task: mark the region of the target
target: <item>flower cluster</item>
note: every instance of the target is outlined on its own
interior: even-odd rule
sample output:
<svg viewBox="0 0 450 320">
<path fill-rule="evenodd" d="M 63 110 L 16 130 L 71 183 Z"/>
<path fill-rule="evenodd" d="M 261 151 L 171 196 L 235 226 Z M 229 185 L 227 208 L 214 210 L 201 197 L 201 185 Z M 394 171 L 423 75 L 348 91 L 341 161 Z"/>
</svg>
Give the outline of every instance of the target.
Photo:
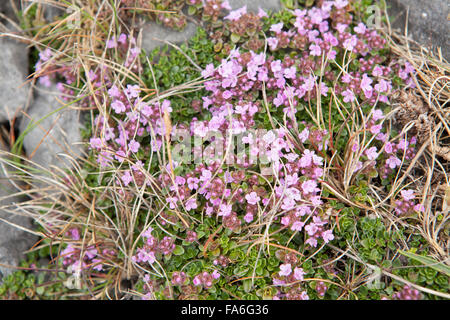
<svg viewBox="0 0 450 320">
<path fill-rule="evenodd" d="M 111 257 L 115 255 L 115 251 L 111 249 L 105 248 L 101 250 L 99 246 L 91 245 L 81 248 L 72 243 L 69 243 L 64 250 L 61 251 L 60 256 L 62 259 L 62 263 L 64 267 L 68 268 L 72 273 L 76 274 L 80 274 L 84 270 L 88 269 L 92 269 L 98 271 L 102 271 L 104 267 L 103 262 L 106 257 Z M 67 233 L 74 242 L 80 240 L 80 236 L 78 228 L 71 228 Z"/>
<path fill-rule="evenodd" d="M 414 200 L 415 196 L 414 194 L 414 190 L 408 189 L 410 190 L 403 190 L 400 192 L 401 196 L 401 199 L 395 201 L 395 211 L 397 215 L 409 215 L 413 214 L 417 212 L 423 212 L 425 207 L 421 204 L 416 204 Z"/>
<path fill-rule="evenodd" d="M 407 285 L 405 285 L 402 289 L 402 290 L 393 294 L 393 299 L 396 300 L 421 300 L 422 298 L 422 296 L 420 292 L 416 289 L 414 289 Z"/>
<path fill-rule="evenodd" d="M 174 239 L 170 237 L 166 236 L 159 240 L 154 236 L 152 234 L 153 229 L 150 226 L 142 235 L 145 242 L 143 246 L 137 249 L 136 255 L 132 256 L 133 262 L 140 263 L 144 263 L 153 264 L 156 260 L 156 254 L 169 255 L 173 252 L 175 248 Z"/>
<path fill-rule="evenodd" d="M 211 274 L 207 272 L 206 271 L 201 273 L 194 277 L 193 282 L 194 286 L 202 286 L 207 289 L 211 287 L 213 284 L 214 280 L 216 280 L 220 278 L 220 273 L 216 270 L 214 270 Z"/>
</svg>

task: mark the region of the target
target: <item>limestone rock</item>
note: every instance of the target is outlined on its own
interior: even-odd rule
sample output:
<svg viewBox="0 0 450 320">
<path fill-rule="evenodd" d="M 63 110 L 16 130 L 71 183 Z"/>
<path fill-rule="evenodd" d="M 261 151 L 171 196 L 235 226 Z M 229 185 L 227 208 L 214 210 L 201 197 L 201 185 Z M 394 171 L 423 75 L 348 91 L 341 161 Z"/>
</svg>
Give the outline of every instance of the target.
<svg viewBox="0 0 450 320">
<path fill-rule="evenodd" d="M 266 10 L 277 11 L 281 9 L 281 4 L 280 0 L 261 0 L 257 1 L 247 0 L 229 0 L 230 6 L 231 6 L 233 10 L 239 9 L 245 5 L 247 6 L 247 11 L 253 12 L 257 12 L 259 7 L 264 10 Z"/>
<path fill-rule="evenodd" d="M 194 23 L 188 22 L 184 30 L 180 31 L 170 29 L 162 26 L 154 22 L 149 22 L 144 25 L 142 32 L 142 48 L 148 53 L 154 49 L 165 44 L 158 40 L 165 40 L 171 43 L 178 44 L 188 40 L 196 34 L 197 27 Z"/>
<path fill-rule="evenodd" d="M 20 43 L 13 39 L 5 37 L 0 37 L 0 122 L 11 120 L 15 115 L 20 116 L 20 110 L 23 109 L 31 95 L 29 91 L 29 85 L 25 83 L 28 72 L 28 52 L 25 44 Z"/>
<path fill-rule="evenodd" d="M 66 107 L 61 110 L 56 111 L 64 106 L 59 97 L 59 92 L 54 85 L 50 88 L 46 88 L 40 85 L 36 86 L 36 97 L 34 102 L 30 107 L 27 113 L 33 120 L 31 125 L 29 117 L 23 117 L 20 126 L 20 132 L 24 133 L 29 124 L 31 129 L 26 133 L 24 140 L 24 147 L 27 154 L 33 162 L 48 168 L 53 165 L 62 168 L 70 167 L 70 160 L 62 154 L 76 158 L 81 155 L 83 149 L 81 141 L 82 141 L 80 132 L 81 126 L 79 111 Z"/>
<path fill-rule="evenodd" d="M 31 248 L 34 243 L 37 239 L 34 235 L 9 224 L 4 221 L 0 220 L 0 265 L 0 283 L 2 277 L 6 276 L 15 271 L 13 268 L 8 268 L 3 265 L 7 265 L 15 267 L 19 266 L 20 261 L 26 256 L 22 253 Z M 0 218 L 27 229 L 32 229 L 32 223 L 30 218 L 15 214 L 11 212 L 14 208 L 14 203 L 20 202 L 22 199 L 14 195 L 17 191 L 9 179 L 8 170 L 11 168 L 0 166 Z M 5 156 L 0 149 L 0 157 L 5 157 Z"/>
<path fill-rule="evenodd" d="M 447 0 L 393 0 L 388 2 L 388 12 L 393 21 L 392 26 L 397 29 L 400 28 L 403 34 L 405 29 L 406 15 L 407 10 L 409 9 L 408 18 L 408 35 L 425 47 L 429 47 L 434 48 L 441 47 L 443 56 L 450 61 L 449 47 L 450 43 L 450 29 L 449 12 L 450 2 Z"/>
</svg>

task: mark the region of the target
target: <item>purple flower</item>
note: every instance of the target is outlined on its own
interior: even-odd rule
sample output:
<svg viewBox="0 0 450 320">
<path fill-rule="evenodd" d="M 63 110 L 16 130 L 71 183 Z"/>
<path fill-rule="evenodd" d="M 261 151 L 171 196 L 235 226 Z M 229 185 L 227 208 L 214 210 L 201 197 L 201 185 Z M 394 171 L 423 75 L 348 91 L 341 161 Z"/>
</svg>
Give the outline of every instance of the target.
<svg viewBox="0 0 450 320">
<path fill-rule="evenodd" d="M 299 281 L 303 281 L 304 279 L 304 277 L 305 273 L 303 269 L 301 268 L 296 267 L 294 270 L 294 278 Z"/>
<path fill-rule="evenodd" d="M 362 22 L 358 24 L 354 29 L 355 32 L 359 34 L 364 34 L 367 30 L 367 29 L 364 23 L 363 24 Z"/>
<path fill-rule="evenodd" d="M 282 264 L 281 266 L 280 264 L 280 268 L 279 275 L 282 276 L 288 276 L 292 273 L 292 269 L 291 264 Z"/>
<path fill-rule="evenodd" d="M 313 193 L 317 191 L 316 190 L 317 185 L 316 181 L 312 180 L 307 180 L 302 183 L 302 190 L 303 190 L 305 194 Z"/>
<path fill-rule="evenodd" d="M 396 168 L 396 167 L 401 165 L 401 160 L 395 156 L 393 155 L 391 155 L 386 161 L 386 165 L 387 165 L 392 169 Z"/>
<path fill-rule="evenodd" d="M 127 170 L 122 176 L 121 179 L 123 182 L 125 186 L 129 185 L 129 184 L 133 179 L 132 174 L 131 176 L 130 171 Z"/>
<path fill-rule="evenodd" d="M 220 210 L 218 214 L 218 216 L 223 216 L 225 217 L 230 215 L 231 213 L 232 207 L 231 203 L 230 205 L 225 204 L 221 204 L 220 206 Z"/>
<path fill-rule="evenodd" d="M 309 49 L 310 49 L 310 52 L 312 56 L 320 56 L 321 54 L 321 49 L 319 45 L 313 44 L 312 44 Z"/>
<path fill-rule="evenodd" d="M 211 63 L 206 66 L 205 70 L 202 71 L 201 74 L 203 77 L 203 78 L 207 78 L 213 75 L 215 70 L 214 65 Z"/>
<path fill-rule="evenodd" d="M 297 67 L 293 66 L 289 68 L 287 68 L 284 70 L 284 74 L 285 78 L 292 79 L 294 79 L 296 75 L 296 68 Z"/>
<path fill-rule="evenodd" d="M 383 75 L 383 71 L 381 67 L 377 65 L 378 66 L 375 66 L 372 72 L 372 75 L 376 77 L 379 77 Z"/>
<path fill-rule="evenodd" d="M 260 197 L 258 196 L 256 192 L 251 192 L 251 193 L 246 195 L 245 198 L 249 204 L 255 205 L 260 201 Z"/>
<path fill-rule="evenodd" d="M 260 18 L 267 17 L 268 17 L 267 13 L 260 7 L 258 7 L 258 15 Z"/>
<path fill-rule="evenodd" d="M 247 13 L 247 7 L 246 5 L 241 8 L 233 11 L 232 11 L 226 16 L 223 18 L 229 20 L 234 21 L 238 20 L 241 16 Z"/>
<path fill-rule="evenodd" d="M 269 46 L 272 51 L 276 49 L 278 44 L 278 39 L 274 37 L 269 37 L 268 39 L 267 37 L 267 42 Z"/>
<path fill-rule="evenodd" d="M 334 6 L 339 9 L 341 9 L 347 6 L 348 5 L 348 1 L 346 0 L 335 0 L 334 2 Z"/>
<path fill-rule="evenodd" d="M 247 221 L 245 222 L 250 223 L 252 220 L 253 222 L 253 214 L 250 212 L 248 212 L 244 217 L 244 221 Z"/>
<path fill-rule="evenodd" d="M 216 270 L 215 269 L 211 275 L 215 280 L 219 279 L 220 277 L 220 273 Z"/>
<path fill-rule="evenodd" d="M 197 208 L 198 207 L 195 199 L 193 198 L 191 199 L 189 199 L 185 204 L 186 210 L 189 211 Z"/>
<path fill-rule="evenodd" d="M 376 147 L 372 147 L 368 149 L 365 152 L 365 153 L 369 160 L 373 160 L 376 159 L 377 155 L 377 149 Z"/>
<path fill-rule="evenodd" d="M 100 150 L 102 147 L 102 140 L 99 138 L 91 138 L 90 141 L 90 146 L 94 149 Z"/>
<path fill-rule="evenodd" d="M 139 86 L 137 85 L 127 85 L 127 89 L 126 87 L 125 92 L 126 96 L 130 99 L 133 98 L 137 98 L 139 96 L 140 90 Z"/>
<path fill-rule="evenodd" d="M 376 121 L 383 119 L 384 117 L 382 110 L 376 109 L 374 110 L 373 110 L 372 114 L 372 118 L 375 122 Z"/>
<path fill-rule="evenodd" d="M 391 142 L 387 142 L 384 149 L 386 153 L 390 154 L 391 153 L 393 152 L 393 146 Z"/>
<path fill-rule="evenodd" d="M 130 151 L 134 153 L 137 153 L 139 149 L 140 145 L 140 143 L 134 140 L 131 140 L 128 145 Z"/>
<path fill-rule="evenodd" d="M 126 111 L 126 107 L 125 106 L 121 101 L 117 100 L 113 102 L 112 102 L 111 106 L 114 110 L 118 114 Z"/>
<path fill-rule="evenodd" d="M 309 130 L 310 129 L 306 128 L 300 133 L 299 138 L 300 139 L 302 143 L 306 143 L 305 142 L 309 137 Z"/>
<path fill-rule="evenodd" d="M 270 31 L 275 32 L 277 34 L 279 34 L 281 31 L 283 27 L 283 23 L 281 21 L 280 23 L 272 25 L 270 29 Z"/>
<path fill-rule="evenodd" d="M 410 189 L 408 190 L 402 190 L 401 193 L 402 198 L 406 201 L 413 200 L 415 198 L 414 191 L 415 190 Z"/>
<path fill-rule="evenodd" d="M 342 96 L 344 97 L 343 101 L 347 103 L 350 102 L 351 102 L 355 100 L 355 96 L 353 92 L 349 89 L 346 89 L 346 90 L 342 92 Z"/>
<path fill-rule="evenodd" d="M 120 92 L 118 88 L 116 87 L 118 86 L 113 85 L 108 91 L 108 95 L 113 98 L 118 98 L 120 96 Z"/>
<path fill-rule="evenodd" d="M 332 240 L 334 239 L 334 235 L 333 235 L 331 230 L 327 230 L 322 233 L 322 237 L 325 242 L 326 243 L 327 243 Z"/>
</svg>

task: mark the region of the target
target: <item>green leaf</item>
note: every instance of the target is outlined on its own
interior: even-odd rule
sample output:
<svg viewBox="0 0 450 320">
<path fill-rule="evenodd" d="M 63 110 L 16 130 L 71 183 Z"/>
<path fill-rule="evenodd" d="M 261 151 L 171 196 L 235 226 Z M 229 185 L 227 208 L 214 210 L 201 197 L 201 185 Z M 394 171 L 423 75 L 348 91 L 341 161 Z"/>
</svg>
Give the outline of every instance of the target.
<svg viewBox="0 0 450 320">
<path fill-rule="evenodd" d="M 173 254 L 178 256 L 184 254 L 185 251 L 183 247 L 181 246 L 179 246 L 177 245 L 174 250 L 173 253 Z"/>
<path fill-rule="evenodd" d="M 437 271 L 445 274 L 450 277 L 450 267 L 449 267 L 441 262 L 439 262 L 430 257 L 418 255 L 413 253 L 401 250 L 398 250 L 399 253 L 413 260 L 420 262 L 420 263 Z"/>
<path fill-rule="evenodd" d="M 230 38 L 233 43 L 237 43 L 240 39 L 240 36 L 237 34 L 233 33 Z"/>
</svg>

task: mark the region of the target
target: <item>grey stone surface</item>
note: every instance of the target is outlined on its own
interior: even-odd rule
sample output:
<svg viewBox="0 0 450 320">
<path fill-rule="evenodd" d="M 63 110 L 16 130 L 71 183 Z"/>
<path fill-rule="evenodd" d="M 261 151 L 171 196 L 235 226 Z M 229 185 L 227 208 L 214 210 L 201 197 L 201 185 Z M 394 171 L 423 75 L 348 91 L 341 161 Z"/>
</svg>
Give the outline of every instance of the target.
<svg viewBox="0 0 450 320">
<path fill-rule="evenodd" d="M 12 4 L 13 2 L 14 4 L 16 9 L 20 9 L 20 1 L 18 0 L 0 0 L 0 11 L 1 13 L 6 15 L 9 18 L 13 20 L 17 21 L 14 10 Z"/>
<path fill-rule="evenodd" d="M 28 72 L 28 51 L 25 44 L 20 43 L 13 39 L 5 37 L 0 37 L 0 122 L 7 121 L 14 117 L 15 113 L 19 114 L 18 110 L 22 109 L 26 104 L 29 94 L 29 86 L 25 83 Z"/>
<path fill-rule="evenodd" d="M 19 265 L 21 259 L 25 258 L 23 252 L 31 248 L 37 239 L 34 235 L 9 224 L 2 220 L 0 220 L 0 281 L 1 283 L 1 278 L 15 271 L 14 269 L 6 267 L 5 265 L 16 267 Z M 32 224 L 31 219 L 27 217 L 14 214 L 10 211 L 14 208 L 14 203 L 20 202 L 21 198 L 15 196 L 16 190 L 13 184 L 10 183 L 8 172 L 7 172 L 10 168 L 0 166 L 0 218 L 27 229 L 32 229 Z M 0 146 L 0 157 L 6 157 L 2 153 L 2 149 Z"/>
<path fill-rule="evenodd" d="M 450 60 L 449 48 L 450 42 L 450 21 L 448 20 L 450 1 L 446 0 L 388 0 L 387 3 L 390 7 L 387 12 L 393 21 L 392 26 L 397 29 L 401 29 L 403 34 L 405 30 L 406 13 L 409 8 L 408 19 L 408 35 L 425 47 L 430 47 L 434 49 L 441 47 L 443 55 L 447 60 Z"/>
<path fill-rule="evenodd" d="M 231 6 L 233 10 L 238 9 L 244 6 L 245 5 L 247 5 L 247 10 L 250 11 L 257 12 L 259 7 L 261 7 L 261 9 L 266 10 L 277 11 L 281 9 L 281 4 L 280 0 L 229 0 L 230 6 Z"/>
<path fill-rule="evenodd" d="M 195 35 L 197 27 L 193 22 L 189 22 L 184 30 L 182 32 L 166 28 L 154 22 L 147 22 L 142 29 L 142 47 L 147 53 L 156 48 L 165 44 L 158 40 L 165 40 L 171 43 L 179 44 L 189 39 Z"/>
<path fill-rule="evenodd" d="M 194 23 L 188 21 L 186 28 L 181 32 L 170 29 L 153 22 L 147 22 L 142 29 L 142 47 L 147 53 L 157 47 L 164 45 L 164 42 L 159 41 L 156 39 L 165 40 L 174 44 L 179 44 L 189 39 L 195 35 L 197 27 Z M 247 0 L 228 0 L 233 10 L 238 9 L 246 5 L 248 11 L 257 12 L 259 7 L 265 10 L 277 11 L 277 10 L 281 9 L 281 5 L 280 0 L 261 0 L 257 1 Z"/>
<path fill-rule="evenodd" d="M 75 158 L 81 155 L 83 149 L 82 140 L 80 132 L 81 126 L 79 111 L 66 107 L 60 111 L 54 112 L 64 106 L 59 97 L 59 92 L 54 85 L 49 89 L 38 85 L 35 89 L 35 100 L 26 113 L 34 120 L 31 124 L 29 117 L 23 117 L 20 124 L 20 133 L 24 132 L 29 124 L 34 128 L 27 132 L 24 139 L 24 147 L 28 156 L 34 162 L 46 168 L 50 168 L 53 165 L 62 168 L 70 167 L 70 160 L 62 154 L 65 154 Z"/>
</svg>

